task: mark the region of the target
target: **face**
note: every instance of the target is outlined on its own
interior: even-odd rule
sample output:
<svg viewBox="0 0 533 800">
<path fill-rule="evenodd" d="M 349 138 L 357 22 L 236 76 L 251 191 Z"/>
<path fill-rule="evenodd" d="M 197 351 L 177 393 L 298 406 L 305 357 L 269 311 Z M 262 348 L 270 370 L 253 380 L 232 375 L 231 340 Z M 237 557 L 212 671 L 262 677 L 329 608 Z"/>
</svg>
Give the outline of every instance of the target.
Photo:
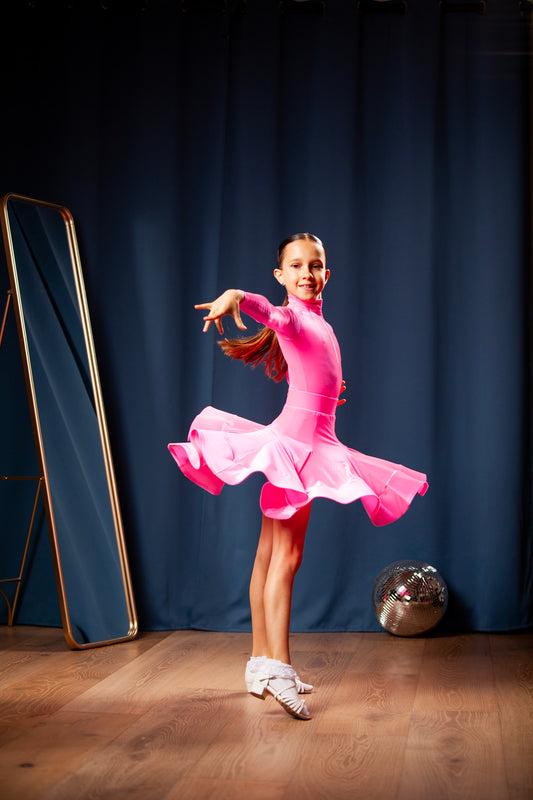
<svg viewBox="0 0 533 800">
<path fill-rule="evenodd" d="M 281 267 L 274 270 L 275 278 L 286 288 L 288 295 L 293 295 L 303 300 L 319 299 L 331 272 L 326 267 L 326 257 L 323 247 L 312 241 L 303 239 L 288 243 L 283 252 Z"/>
</svg>

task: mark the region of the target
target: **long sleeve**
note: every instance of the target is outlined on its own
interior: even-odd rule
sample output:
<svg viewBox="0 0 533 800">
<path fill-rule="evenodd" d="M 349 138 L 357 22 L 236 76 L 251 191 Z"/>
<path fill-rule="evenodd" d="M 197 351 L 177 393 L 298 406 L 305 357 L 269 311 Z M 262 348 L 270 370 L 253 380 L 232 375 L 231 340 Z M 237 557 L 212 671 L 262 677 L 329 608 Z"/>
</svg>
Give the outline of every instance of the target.
<svg viewBox="0 0 533 800">
<path fill-rule="evenodd" d="M 294 311 L 287 306 L 274 306 L 264 296 L 248 292 L 244 292 L 244 298 L 240 303 L 240 309 L 255 320 L 281 334 L 287 338 L 291 339 L 298 335 L 300 328 L 300 323 Z"/>
</svg>

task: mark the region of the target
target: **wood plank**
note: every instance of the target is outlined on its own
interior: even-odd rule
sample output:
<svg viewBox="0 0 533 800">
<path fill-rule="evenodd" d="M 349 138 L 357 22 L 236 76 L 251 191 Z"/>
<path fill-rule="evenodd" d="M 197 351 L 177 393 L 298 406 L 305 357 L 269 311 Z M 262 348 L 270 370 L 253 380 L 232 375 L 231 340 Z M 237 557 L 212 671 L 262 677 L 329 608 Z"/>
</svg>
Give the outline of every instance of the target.
<svg viewBox="0 0 533 800">
<path fill-rule="evenodd" d="M 321 799 L 348 800 L 375 798 L 382 800 L 394 800 L 402 767 L 405 742 L 399 737 L 371 737 L 340 734 L 327 734 L 313 736 L 307 744 L 305 757 L 298 762 L 294 775 L 287 788 L 286 799 L 317 800 Z"/>
<path fill-rule="evenodd" d="M 235 716 L 242 716 L 247 698 L 225 692 L 219 693 L 208 690 L 178 690 L 167 696 L 140 717 L 123 733 L 79 769 L 59 782 L 42 797 L 48 800 L 68 800 L 103 796 L 115 799 L 126 797 L 130 800 L 158 800 L 165 797 L 186 771 L 199 761 L 221 729 Z"/>
<path fill-rule="evenodd" d="M 352 653 L 359 649 L 361 642 L 366 634 L 359 632 L 326 632 L 296 633 L 291 633 L 289 638 L 291 653 L 293 656 L 292 661 L 295 662 L 294 654 L 297 652 L 308 652 L 330 650 Z M 296 663 L 295 668 L 299 669 Z"/>
<path fill-rule="evenodd" d="M 412 800 L 416 798 L 445 798 L 449 800 L 507 800 L 508 794 L 503 762 L 498 713 L 462 711 L 430 711 L 414 713 L 406 745 L 404 767 L 402 772 L 397 800 Z"/>
<path fill-rule="evenodd" d="M 39 653 L 36 669 L 16 669 L 5 673 L 2 689 L 2 723 L 17 726 L 29 726 L 37 724 L 66 705 L 88 689 L 99 686 L 103 679 L 119 670 L 123 664 L 127 664 L 141 653 L 152 648 L 157 637 L 148 636 L 141 640 L 100 648 L 79 651 L 67 650 L 51 654 L 46 650 Z M 126 708 L 123 713 L 127 713 L 132 709 Z"/>
<path fill-rule="evenodd" d="M 378 672 L 383 674 L 418 675 L 422 658 L 426 647 L 426 639 L 417 637 L 399 637 L 384 633 L 366 633 L 360 635 L 360 644 L 356 652 L 356 657 L 351 660 L 349 669 L 353 672 L 369 673 Z"/>
<path fill-rule="evenodd" d="M 206 778 L 227 781 L 269 781 L 273 778 L 280 782 L 288 782 L 304 755 L 306 744 L 312 734 L 312 721 L 297 720 L 288 715 L 271 696 L 262 701 L 248 695 L 240 713 L 233 716 L 213 740 L 209 748 L 187 772 L 187 778 Z"/>
<path fill-rule="evenodd" d="M 208 633 L 197 631 L 177 631 L 168 635 L 153 647 L 72 701 L 68 706 L 68 710 L 87 711 L 99 711 L 103 713 L 123 713 L 134 707 L 144 713 L 176 687 L 195 689 L 202 688 L 221 688 L 238 687 L 245 692 L 243 659 L 235 657 L 235 652 L 231 655 L 232 670 L 227 670 L 228 638 L 239 651 L 242 645 L 240 638 L 231 638 L 231 634 Z M 222 679 L 220 679 L 218 668 L 218 658 L 226 656 L 226 667 L 221 667 Z M 238 660 L 240 667 L 239 671 L 234 667 Z"/>
<path fill-rule="evenodd" d="M 189 633 L 189 643 L 191 648 L 187 653 L 187 658 L 174 660 L 173 677 L 174 685 L 184 688 L 199 689 L 208 688 L 233 692 L 247 692 L 244 679 L 245 667 L 250 655 L 251 635 L 247 633 L 237 633 L 194 631 Z M 183 631 L 172 634 L 171 646 L 176 642 L 179 647 L 183 636 Z M 194 659 L 194 669 L 191 669 L 191 659 Z"/>
<path fill-rule="evenodd" d="M 18 644 L 0 653 L 0 690 L 15 685 L 20 685 L 23 680 L 31 676 L 37 680 L 49 673 L 51 661 L 56 669 L 74 664 L 83 665 L 82 669 L 93 669 L 94 676 L 99 680 L 120 666 L 128 663 L 138 655 L 148 650 L 168 634 L 155 632 L 143 634 L 136 639 L 128 642 L 88 650 L 74 651 L 68 648 L 62 635 L 60 640 L 54 636 L 53 629 L 37 629 L 34 637 L 21 639 Z"/>
<path fill-rule="evenodd" d="M 0 625 L 0 660 L 3 652 L 9 649 L 38 649 L 44 644 L 53 649 L 68 649 L 62 628 L 58 628 L 37 626 L 15 625 L 11 627 L 4 625 Z"/>
<path fill-rule="evenodd" d="M 18 737 L 24 732 L 24 728 L 20 728 L 9 725 L 0 725 L 0 747 Z"/>
<path fill-rule="evenodd" d="M 344 668 L 350 660 L 350 655 L 359 650 L 363 633 L 346 633 L 305 633 L 291 634 L 290 643 L 292 664 L 302 680 L 313 685 L 315 689 L 314 693 L 315 697 L 326 691 L 332 682 L 336 683 L 340 678 L 339 668 Z"/>
<path fill-rule="evenodd" d="M 0 752 L 1 795 L 3 800 L 33 800 L 40 797 L 68 773 L 73 772 L 132 724 L 134 715 L 108 715 L 104 726 L 99 714 L 71 714 L 60 711 L 2 747 Z"/>
<path fill-rule="evenodd" d="M 512 800 L 530 800 L 533 796 L 533 634 L 511 635 L 493 635 L 489 637 L 493 662 L 494 676 L 502 736 L 502 744 L 509 795 Z"/>
<path fill-rule="evenodd" d="M 424 640 L 404 639 L 380 634 L 363 636 L 359 649 L 353 654 L 318 726 L 319 733 L 341 733 L 359 736 L 406 736 L 410 725 L 411 715 L 418 684 L 420 667 L 424 650 Z"/>
<path fill-rule="evenodd" d="M 285 796 L 286 784 L 276 781 L 232 781 L 216 779 L 194 779 L 184 778 L 165 796 L 164 800 L 281 800 Z"/>
<path fill-rule="evenodd" d="M 62 629 L 20 626 L 11 628 L 0 626 L 0 690 L 12 683 L 38 671 L 40 667 L 44 666 L 53 654 L 59 653 L 64 655 L 69 652 Z"/>
<path fill-rule="evenodd" d="M 307 679 L 314 687 L 313 692 L 305 697 L 313 706 L 315 716 L 325 709 L 326 704 L 339 683 L 352 657 L 352 653 L 348 650 L 332 648 L 324 649 L 314 649 L 308 652 L 294 648 L 292 655 L 292 661 L 297 666 L 298 672 L 303 679 Z"/>
<path fill-rule="evenodd" d="M 407 736 L 410 724 L 413 704 L 417 689 L 417 676 L 387 676 L 377 673 L 347 673 L 344 677 L 330 700 L 317 728 L 321 734 L 334 733 L 352 734 L 356 736 Z"/>
<path fill-rule="evenodd" d="M 488 637 L 492 658 L 502 657 L 506 659 L 513 658 L 530 663 L 533 661 L 533 632 L 527 631 L 523 632 L 488 634 Z"/>
<path fill-rule="evenodd" d="M 482 634 L 455 636 L 442 636 L 426 639 L 423 657 L 421 662 L 419 683 L 413 709 L 417 711 L 429 710 L 470 711 L 479 711 L 490 712 L 499 710 L 494 689 L 492 664 L 488 637 Z"/>
</svg>

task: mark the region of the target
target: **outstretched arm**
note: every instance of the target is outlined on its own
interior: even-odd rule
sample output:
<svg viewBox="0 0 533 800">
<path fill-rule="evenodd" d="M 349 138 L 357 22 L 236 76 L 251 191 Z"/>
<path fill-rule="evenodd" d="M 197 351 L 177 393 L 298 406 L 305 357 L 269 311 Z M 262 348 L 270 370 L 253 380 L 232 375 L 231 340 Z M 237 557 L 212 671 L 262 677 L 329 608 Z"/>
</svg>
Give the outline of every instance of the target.
<svg viewBox="0 0 533 800">
<path fill-rule="evenodd" d="M 236 326 L 242 330 L 246 330 L 246 327 L 242 321 L 240 313 L 240 303 L 244 298 L 244 294 L 241 290 L 229 289 L 212 302 L 194 305 L 196 309 L 208 309 L 209 313 L 203 317 L 204 322 L 203 333 L 208 330 L 212 322 L 214 322 L 220 334 L 224 334 L 221 318 L 225 315 L 233 316 Z"/>
</svg>

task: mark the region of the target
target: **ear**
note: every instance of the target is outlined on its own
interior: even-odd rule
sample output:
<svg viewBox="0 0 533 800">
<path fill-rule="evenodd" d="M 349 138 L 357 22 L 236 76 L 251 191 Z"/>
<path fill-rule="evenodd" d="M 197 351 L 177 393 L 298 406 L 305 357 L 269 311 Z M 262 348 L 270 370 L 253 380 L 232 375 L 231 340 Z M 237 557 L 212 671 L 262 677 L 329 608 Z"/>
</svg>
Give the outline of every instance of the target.
<svg viewBox="0 0 533 800">
<path fill-rule="evenodd" d="M 330 275 L 330 270 L 328 269 L 326 269 L 325 274 L 325 282 L 326 284 L 329 279 Z"/>
<path fill-rule="evenodd" d="M 284 285 L 283 273 L 281 272 L 283 271 L 278 268 L 273 269 L 273 273 L 277 281 L 282 285 Z"/>
</svg>

